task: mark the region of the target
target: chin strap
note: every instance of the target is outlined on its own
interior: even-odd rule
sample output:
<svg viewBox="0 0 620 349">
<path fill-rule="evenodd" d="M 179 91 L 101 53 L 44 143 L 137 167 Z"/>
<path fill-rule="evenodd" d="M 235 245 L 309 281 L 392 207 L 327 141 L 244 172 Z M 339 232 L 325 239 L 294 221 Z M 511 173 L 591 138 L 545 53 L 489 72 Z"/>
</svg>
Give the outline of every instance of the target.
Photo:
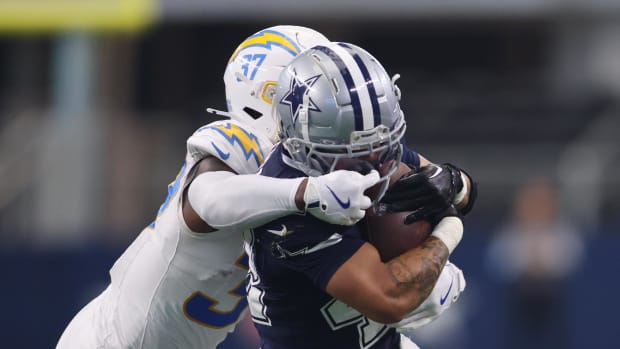
<svg viewBox="0 0 620 349">
<path fill-rule="evenodd" d="M 227 112 L 212 108 L 206 108 L 206 111 L 211 114 L 213 114 L 219 116 L 226 117 L 232 119 L 233 119 L 233 117 L 232 113 Z"/>
</svg>

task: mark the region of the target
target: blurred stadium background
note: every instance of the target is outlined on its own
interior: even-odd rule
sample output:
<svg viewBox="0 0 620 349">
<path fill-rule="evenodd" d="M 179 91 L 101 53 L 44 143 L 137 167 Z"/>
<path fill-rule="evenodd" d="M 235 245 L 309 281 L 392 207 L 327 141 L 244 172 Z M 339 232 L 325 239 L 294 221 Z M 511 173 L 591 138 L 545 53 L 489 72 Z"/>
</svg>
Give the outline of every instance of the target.
<svg viewBox="0 0 620 349">
<path fill-rule="evenodd" d="M 104 287 L 112 263 L 139 232 L 151 222 L 185 156 L 185 139 L 199 126 L 212 120 L 205 107 L 225 108 L 223 72 L 230 54 L 241 40 L 260 29 L 281 23 L 311 26 L 333 40 L 357 43 L 377 56 L 391 74 L 399 73 L 410 146 L 436 162 L 451 162 L 469 170 L 479 182 L 480 197 L 475 211 L 466 219 L 466 237 L 451 259 L 463 268 L 469 285 L 458 304 L 441 319 L 413 336 L 423 348 L 574 348 L 607 347 L 620 341 L 614 314 L 620 309 L 620 260 L 615 249 L 620 245 L 620 140 L 620 2 L 612 0 L 539 0 L 355 1 L 127 0 L 85 1 L 75 0 L 0 0 L 0 262 L 1 342 L 6 348 L 52 348 L 71 316 Z M 557 189 L 558 215 L 554 216 L 553 198 L 539 194 L 523 195 L 528 182 L 544 177 Z M 245 325 L 220 348 L 255 348 Z M 516 238 L 520 226 L 537 227 L 522 240 Z M 512 226 L 513 238 L 501 239 L 506 226 Z M 538 255 L 532 245 L 549 247 Z M 549 229 L 545 221 L 564 222 Z"/>
</svg>

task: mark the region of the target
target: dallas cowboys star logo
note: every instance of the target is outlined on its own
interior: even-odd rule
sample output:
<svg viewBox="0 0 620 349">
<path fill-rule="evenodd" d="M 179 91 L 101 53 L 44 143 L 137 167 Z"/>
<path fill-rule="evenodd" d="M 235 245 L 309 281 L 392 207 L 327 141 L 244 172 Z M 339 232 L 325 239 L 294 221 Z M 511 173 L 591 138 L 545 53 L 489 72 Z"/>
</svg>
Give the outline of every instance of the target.
<svg viewBox="0 0 620 349">
<path fill-rule="evenodd" d="M 298 80 L 297 76 L 295 71 L 295 76 L 292 80 L 288 91 L 280 101 L 281 104 L 289 105 L 293 119 L 293 122 L 296 122 L 300 108 L 304 103 L 304 96 L 308 94 L 310 86 L 311 88 L 321 76 L 321 74 L 311 77 L 302 82 Z M 321 111 L 311 98 L 308 95 L 307 102 L 307 109 L 319 112 Z"/>
</svg>

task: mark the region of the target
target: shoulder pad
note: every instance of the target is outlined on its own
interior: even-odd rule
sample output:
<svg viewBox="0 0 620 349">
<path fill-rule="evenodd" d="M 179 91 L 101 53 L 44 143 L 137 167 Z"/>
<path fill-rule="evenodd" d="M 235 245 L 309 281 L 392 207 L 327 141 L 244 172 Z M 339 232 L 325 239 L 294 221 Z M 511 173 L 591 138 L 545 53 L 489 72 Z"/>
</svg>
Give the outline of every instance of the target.
<svg viewBox="0 0 620 349">
<path fill-rule="evenodd" d="M 200 128 L 188 139 L 187 144 L 188 153 L 193 157 L 199 159 L 208 156 L 214 156 L 221 160 L 238 173 L 241 174 L 256 173 L 272 146 L 272 144 L 267 138 L 248 128 L 243 126 L 239 123 L 231 120 L 224 120 L 211 123 Z"/>
</svg>

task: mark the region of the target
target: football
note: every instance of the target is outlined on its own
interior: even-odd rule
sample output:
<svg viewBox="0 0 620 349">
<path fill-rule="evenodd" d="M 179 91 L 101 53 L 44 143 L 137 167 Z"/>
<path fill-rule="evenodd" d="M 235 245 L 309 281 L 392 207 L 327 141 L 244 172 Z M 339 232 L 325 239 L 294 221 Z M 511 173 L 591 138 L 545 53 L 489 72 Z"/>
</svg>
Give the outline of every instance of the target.
<svg viewBox="0 0 620 349">
<path fill-rule="evenodd" d="M 410 249 L 418 246 L 432 233 L 432 226 L 430 221 L 424 220 L 416 221 L 408 225 L 404 225 L 404 219 L 411 212 L 384 213 L 380 215 L 375 214 L 372 208 L 366 211 L 366 232 L 369 242 L 377 248 L 383 262 L 388 261 Z M 390 186 L 401 177 L 411 170 L 407 165 L 401 163 L 398 169 L 392 176 L 390 180 Z M 370 197 L 374 194 L 371 188 L 368 194 Z"/>
</svg>

